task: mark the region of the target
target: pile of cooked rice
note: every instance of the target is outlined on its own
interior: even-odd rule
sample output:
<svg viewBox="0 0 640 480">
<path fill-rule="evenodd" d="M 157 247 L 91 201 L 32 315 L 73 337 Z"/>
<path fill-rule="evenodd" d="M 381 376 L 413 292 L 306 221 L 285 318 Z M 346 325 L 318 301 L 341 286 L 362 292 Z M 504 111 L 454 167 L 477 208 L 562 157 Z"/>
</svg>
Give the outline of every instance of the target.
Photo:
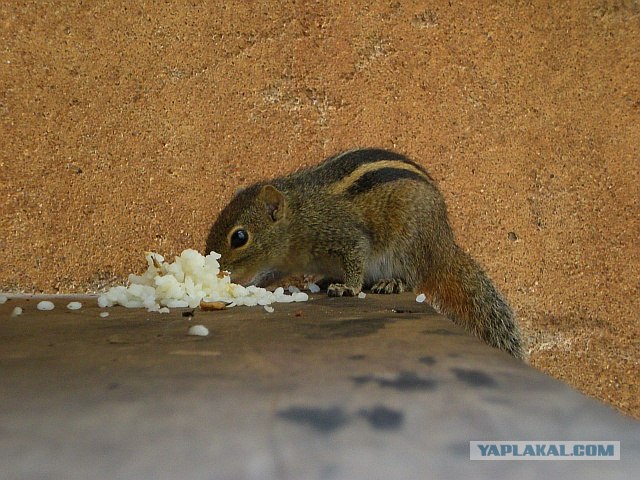
<svg viewBox="0 0 640 480">
<path fill-rule="evenodd" d="M 218 259 L 222 256 L 214 251 L 205 256 L 192 249 L 186 249 L 169 264 L 159 253 L 149 252 L 145 255 L 148 267 L 143 275 L 129 274 L 129 285 L 112 287 L 98 298 L 99 307 L 109 307 L 117 304 L 130 308 L 145 308 L 149 311 L 167 312 L 169 308 L 194 308 L 199 306 L 201 301 L 208 302 L 224 302 L 229 307 L 244 305 L 248 306 L 267 305 L 277 302 L 285 303 L 307 301 L 308 295 L 303 292 L 295 292 L 287 296 L 281 287 L 272 292 L 255 286 L 246 287 L 232 283 L 228 272 L 221 272 Z"/>
</svg>

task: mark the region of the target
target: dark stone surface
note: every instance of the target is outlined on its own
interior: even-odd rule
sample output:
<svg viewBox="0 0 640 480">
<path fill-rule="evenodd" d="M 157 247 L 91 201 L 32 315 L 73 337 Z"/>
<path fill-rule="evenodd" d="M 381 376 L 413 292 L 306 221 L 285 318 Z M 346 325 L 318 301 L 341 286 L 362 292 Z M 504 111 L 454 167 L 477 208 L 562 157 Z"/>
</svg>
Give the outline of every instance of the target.
<svg viewBox="0 0 640 480">
<path fill-rule="evenodd" d="M 113 307 L 108 318 L 101 318 L 94 298 L 80 299 L 86 304 L 79 312 L 65 309 L 70 298 L 54 297 L 55 311 L 37 312 L 34 300 L 13 299 L 0 307 L 0 462 L 3 479 L 39 479 L 270 479 L 328 478 L 353 480 L 375 478 L 416 479 L 428 472 L 432 478 L 631 478 L 640 468 L 639 426 L 633 421 L 472 337 L 407 294 L 346 299 L 316 295 L 306 304 L 274 304 L 274 313 L 247 307 L 184 316 L 180 308 L 164 314 Z M 621 440 L 622 460 L 618 462 L 469 462 L 468 441 L 485 439 Z M 211 333 L 206 337 L 188 336 L 188 328 L 195 324 L 205 325 Z M 25 314 L 10 319 L 11 309 L 20 304 Z M 393 308 L 414 312 L 405 317 L 391 312 Z"/>
<path fill-rule="evenodd" d="M 278 416 L 285 420 L 300 424 L 308 425 L 317 431 L 324 433 L 329 433 L 344 426 L 348 423 L 349 419 L 343 409 L 335 406 L 326 408 L 294 406 L 277 412 Z"/>
<path fill-rule="evenodd" d="M 496 387 L 497 383 L 495 379 L 483 371 L 475 369 L 457 368 L 452 368 L 451 370 L 455 375 L 457 379 L 473 387 Z"/>
<path fill-rule="evenodd" d="M 369 409 L 363 409 L 359 411 L 359 415 L 365 418 L 374 429 L 381 430 L 393 430 L 401 428 L 404 421 L 404 412 L 396 410 L 383 406 L 379 405 Z"/>
</svg>

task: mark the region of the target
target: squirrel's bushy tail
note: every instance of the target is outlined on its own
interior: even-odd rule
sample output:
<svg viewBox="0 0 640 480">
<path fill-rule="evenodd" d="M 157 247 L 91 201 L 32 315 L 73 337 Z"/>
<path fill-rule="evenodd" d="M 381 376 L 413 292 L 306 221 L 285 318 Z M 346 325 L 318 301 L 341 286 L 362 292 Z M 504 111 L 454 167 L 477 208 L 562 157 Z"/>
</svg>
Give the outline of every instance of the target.
<svg viewBox="0 0 640 480">
<path fill-rule="evenodd" d="M 448 263 L 431 269 L 422 287 L 436 309 L 470 332 L 478 336 L 490 345 L 506 351 L 518 359 L 524 359 L 525 355 L 519 327 L 512 309 L 477 262 L 459 247 L 454 245 L 452 254 L 446 256 Z"/>
</svg>

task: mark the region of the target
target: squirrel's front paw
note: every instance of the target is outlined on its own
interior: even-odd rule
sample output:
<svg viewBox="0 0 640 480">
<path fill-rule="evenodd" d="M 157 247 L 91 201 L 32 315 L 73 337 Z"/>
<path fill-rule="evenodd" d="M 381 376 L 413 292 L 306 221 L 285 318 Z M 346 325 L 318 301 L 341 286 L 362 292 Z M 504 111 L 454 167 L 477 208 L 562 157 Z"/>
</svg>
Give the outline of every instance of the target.
<svg viewBox="0 0 640 480">
<path fill-rule="evenodd" d="M 334 297 L 347 296 L 356 296 L 360 292 L 360 288 L 350 287 L 343 284 L 330 284 L 327 290 L 328 296 Z"/>
<path fill-rule="evenodd" d="M 406 286 L 403 280 L 397 279 L 384 279 L 379 281 L 371 287 L 371 292 L 381 294 L 401 293 L 406 291 Z"/>
</svg>

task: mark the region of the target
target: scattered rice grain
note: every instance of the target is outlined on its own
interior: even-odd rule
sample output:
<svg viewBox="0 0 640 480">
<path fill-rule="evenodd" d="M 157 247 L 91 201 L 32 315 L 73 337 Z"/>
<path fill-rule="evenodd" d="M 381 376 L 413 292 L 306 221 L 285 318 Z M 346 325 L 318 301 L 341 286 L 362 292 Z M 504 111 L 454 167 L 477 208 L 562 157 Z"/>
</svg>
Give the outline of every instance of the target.
<svg viewBox="0 0 640 480">
<path fill-rule="evenodd" d="M 189 336 L 190 335 L 199 336 L 207 336 L 209 335 L 209 331 L 205 326 L 201 325 L 195 325 L 191 327 L 190 327 L 188 331 Z"/>
<path fill-rule="evenodd" d="M 73 310 L 77 310 L 82 308 L 82 303 L 80 302 L 70 302 L 67 306 L 68 309 Z"/>
<path fill-rule="evenodd" d="M 297 293 L 293 293 L 292 296 L 291 296 L 294 302 L 303 302 L 308 300 L 308 294 L 304 292 L 295 292 Z"/>
<path fill-rule="evenodd" d="M 420 293 L 422 294 L 417 295 L 416 300 L 416 302 L 421 303 L 423 303 L 426 299 L 426 295 L 424 293 Z"/>
<path fill-rule="evenodd" d="M 358 294 L 358 298 L 362 299 L 366 298 L 366 294 L 365 292 L 361 292 Z"/>
<path fill-rule="evenodd" d="M 10 316 L 13 318 L 14 318 L 22 314 L 23 313 L 23 309 L 20 307 L 15 307 L 12 312 Z"/>
<path fill-rule="evenodd" d="M 42 311 L 46 311 L 53 310 L 55 306 L 54 305 L 51 301 L 49 301 L 43 300 L 45 301 L 40 301 L 37 305 L 37 309 Z"/>
<path fill-rule="evenodd" d="M 273 313 L 274 312 L 274 308 L 268 305 L 265 305 L 264 308 L 265 311 L 269 313 Z"/>
</svg>

